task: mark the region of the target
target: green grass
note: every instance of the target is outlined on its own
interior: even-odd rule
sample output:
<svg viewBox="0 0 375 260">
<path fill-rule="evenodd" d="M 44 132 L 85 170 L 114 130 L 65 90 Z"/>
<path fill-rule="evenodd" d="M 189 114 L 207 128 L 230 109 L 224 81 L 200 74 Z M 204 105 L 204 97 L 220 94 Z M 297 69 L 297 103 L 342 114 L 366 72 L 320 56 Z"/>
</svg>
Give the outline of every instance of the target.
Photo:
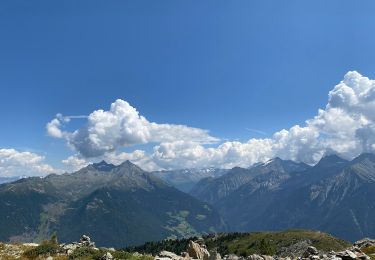
<svg viewBox="0 0 375 260">
<path fill-rule="evenodd" d="M 221 255 L 232 254 L 243 256 L 247 256 L 253 254 L 258 254 L 277 255 L 281 253 L 283 248 L 287 248 L 299 242 L 307 240 L 311 242 L 311 245 L 322 251 L 327 252 L 332 250 L 337 251 L 343 250 L 351 245 L 350 243 L 334 237 L 328 234 L 317 231 L 301 230 L 286 230 L 288 231 L 276 232 L 264 232 L 242 233 L 230 233 L 205 236 L 203 238 L 209 250 L 217 250 Z M 150 242 L 138 247 L 132 247 L 124 250 L 135 251 L 145 253 L 149 253 L 154 255 L 163 250 L 171 251 L 178 254 L 185 250 L 190 239 L 197 239 L 193 237 L 194 238 L 188 238 L 176 240 L 166 240 L 158 242 Z"/>
<path fill-rule="evenodd" d="M 40 245 L 36 247 L 29 250 L 25 251 L 23 255 L 29 259 L 35 259 L 39 257 L 40 256 L 55 255 L 61 252 L 62 252 L 62 248 L 57 244 L 50 241 L 43 241 Z"/>
<path fill-rule="evenodd" d="M 152 260 L 153 258 L 154 257 L 142 255 L 135 255 L 135 254 L 123 251 L 111 251 L 100 249 L 101 250 L 96 250 L 92 248 L 88 247 L 82 247 L 73 251 L 73 253 L 69 256 L 69 260 L 100 260 L 102 256 L 108 252 L 110 252 L 112 256 L 116 259 L 133 260 Z"/>
<path fill-rule="evenodd" d="M 189 215 L 189 211 L 183 210 L 177 213 L 167 212 L 167 214 L 170 218 L 170 220 L 168 224 L 165 228 L 170 231 L 177 235 L 182 237 L 185 236 L 192 236 L 198 234 L 198 233 L 194 228 L 189 222 L 187 219 Z"/>
<path fill-rule="evenodd" d="M 268 255 L 278 254 L 282 248 L 289 247 L 300 241 L 306 240 L 310 240 L 313 246 L 320 250 L 327 252 L 334 250 L 341 250 L 351 245 L 347 242 L 324 233 L 315 231 L 297 230 L 287 230 L 289 231 L 277 232 L 259 232 L 243 234 L 240 234 L 232 236 L 231 235 L 220 237 L 215 240 L 208 240 L 207 243 L 208 247 L 217 247 L 218 251 L 224 254 L 232 253 L 240 255 L 261 254 L 270 254 Z"/>
<path fill-rule="evenodd" d="M 375 246 L 369 246 L 371 247 L 367 247 L 363 249 L 361 250 L 372 258 L 371 259 L 375 260 Z"/>
</svg>

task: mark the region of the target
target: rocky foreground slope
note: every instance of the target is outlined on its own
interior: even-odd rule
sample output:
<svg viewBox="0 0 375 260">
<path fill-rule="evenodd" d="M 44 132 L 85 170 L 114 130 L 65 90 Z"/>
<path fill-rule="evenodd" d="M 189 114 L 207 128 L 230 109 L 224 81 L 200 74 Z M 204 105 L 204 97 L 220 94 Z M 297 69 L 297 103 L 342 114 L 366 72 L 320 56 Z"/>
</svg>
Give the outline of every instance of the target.
<svg viewBox="0 0 375 260">
<path fill-rule="evenodd" d="M 213 251 L 210 252 L 204 244 L 200 244 L 201 241 L 189 241 L 187 250 L 180 255 L 175 254 L 171 252 L 165 251 L 160 252 L 155 258 L 155 260 L 186 260 L 190 259 L 211 260 L 283 260 L 289 260 L 293 259 L 308 260 L 315 260 L 319 259 L 328 260 L 368 260 L 375 259 L 375 241 L 367 238 L 354 243 L 351 247 L 339 252 L 332 251 L 328 252 L 323 252 L 312 246 L 308 246 L 303 252 L 304 253 L 298 255 L 292 254 L 288 256 L 268 255 L 252 254 L 248 256 L 238 256 L 234 254 L 225 255 L 222 257 L 219 252 Z"/>
<path fill-rule="evenodd" d="M 210 248 L 205 245 L 202 238 L 188 241 L 185 251 L 178 254 L 169 251 L 163 250 L 153 255 L 149 254 L 141 254 L 137 252 L 129 252 L 125 250 L 116 250 L 112 248 L 97 248 L 94 242 L 91 241 L 90 237 L 83 235 L 79 242 L 75 242 L 68 244 L 58 244 L 56 238 L 52 238 L 50 241 L 46 241 L 41 244 L 0 244 L 0 259 L 19 259 L 23 260 L 30 259 L 61 260 L 78 259 L 111 260 L 118 259 L 141 260 L 191 260 L 195 259 L 202 260 L 290 260 L 294 259 L 305 260 L 316 260 L 320 259 L 325 260 L 368 260 L 375 259 L 375 240 L 366 238 L 356 242 L 352 245 L 339 251 L 335 251 L 319 250 L 305 241 L 297 241 L 291 246 L 282 250 L 276 254 L 272 255 L 260 254 L 241 255 L 231 254 L 221 255 L 216 248 Z"/>
</svg>

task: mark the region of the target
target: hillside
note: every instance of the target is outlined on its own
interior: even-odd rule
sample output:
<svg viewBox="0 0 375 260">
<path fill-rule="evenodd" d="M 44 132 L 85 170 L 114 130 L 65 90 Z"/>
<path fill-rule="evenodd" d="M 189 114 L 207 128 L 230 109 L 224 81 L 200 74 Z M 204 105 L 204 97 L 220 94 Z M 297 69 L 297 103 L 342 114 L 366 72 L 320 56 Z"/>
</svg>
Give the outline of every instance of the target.
<svg viewBox="0 0 375 260">
<path fill-rule="evenodd" d="M 148 253 L 154 255 L 163 250 L 170 251 L 179 254 L 185 250 L 190 240 L 201 240 L 207 247 L 208 251 L 216 251 L 222 255 L 233 254 L 243 256 L 248 256 L 252 254 L 269 255 L 288 256 L 301 254 L 308 246 L 314 246 L 319 250 L 325 252 L 342 250 L 350 246 L 350 243 L 332 236 L 328 234 L 317 231 L 299 230 L 290 230 L 279 232 L 263 232 L 241 233 L 224 233 L 215 235 L 203 236 L 200 239 L 196 238 L 172 240 L 166 240 L 158 242 L 150 242 L 141 246 L 126 248 L 127 251 L 134 252 Z"/>
<path fill-rule="evenodd" d="M 190 194 L 203 201 L 209 202 L 214 205 L 217 202 L 225 198 L 242 186 L 259 176 L 271 173 L 274 173 L 282 178 L 292 172 L 296 172 L 305 170 L 309 168 L 309 166 L 303 163 L 296 163 L 292 161 L 285 161 L 275 157 L 274 159 L 262 164 L 258 164 L 253 167 L 247 169 L 245 168 L 235 167 L 222 176 L 217 178 L 207 178 L 203 179 L 194 186 L 191 191 Z"/>
<path fill-rule="evenodd" d="M 367 236 L 375 236 L 375 199 L 375 154 L 363 154 L 351 161 L 347 161 L 335 155 L 326 156 L 313 167 L 308 167 L 301 171 L 287 171 L 277 166 L 287 163 L 282 161 L 259 165 L 250 169 L 243 169 L 240 174 L 242 180 L 246 180 L 235 186 L 233 185 L 239 178 L 239 173 L 230 171 L 225 175 L 206 184 L 207 189 L 196 193 L 199 198 L 212 203 L 228 222 L 232 230 L 241 231 L 279 230 L 293 228 L 302 228 L 322 230 L 347 240 L 354 241 Z M 226 192 L 215 193 L 221 196 L 211 196 L 216 191 L 223 191 L 224 187 Z"/>
<path fill-rule="evenodd" d="M 120 165 L 116 166 L 103 162 L 87 166 L 75 173 L 59 175 L 51 175 L 44 178 L 28 178 L 0 186 L 0 225 L 2 229 L 0 233 L 0 241 L 40 241 L 50 236 L 53 232 L 57 232 L 62 242 L 68 242 L 76 240 L 82 234 L 88 234 L 101 246 L 107 246 L 122 247 L 128 245 L 140 244 L 146 241 L 160 240 L 172 236 L 180 237 L 225 230 L 225 224 L 218 214 L 208 205 L 168 185 L 160 179 L 127 161 Z"/>
</svg>

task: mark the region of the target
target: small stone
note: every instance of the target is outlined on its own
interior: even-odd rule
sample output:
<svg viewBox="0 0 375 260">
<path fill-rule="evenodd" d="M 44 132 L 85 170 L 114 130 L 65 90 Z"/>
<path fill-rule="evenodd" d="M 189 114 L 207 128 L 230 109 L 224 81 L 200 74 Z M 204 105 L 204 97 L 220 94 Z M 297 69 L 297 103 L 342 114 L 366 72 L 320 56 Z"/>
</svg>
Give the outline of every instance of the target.
<svg viewBox="0 0 375 260">
<path fill-rule="evenodd" d="M 161 251 L 158 256 L 161 257 L 165 257 L 171 259 L 177 259 L 182 258 L 180 257 L 174 253 L 173 252 L 165 251 Z"/>
<path fill-rule="evenodd" d="M 263 256 L 262 258 L 261 256 L 256 254 L 251 254 L 253 255 L 250 255 L 246 258 L 249 260 L 263 260 Z"/>
<path fill-rule="evenodd" d="M 226 255 L 225 258 L 225 259 L 232 260 L 237 260 L 240 258 L 238 256 L 233 254 L 228 254 L 230 255 Z"/>
<path fill-rule="evenodd" d="M 35 243 L 23 243 L 24 246 L 31 247 L 36 247 L 40 245 L 36 243 Z"/>
<path fill-rule="evenodd" d="M 113 257 L 111 253 L 109 252 L 105 253 L 101 258 L 101 260 L 113 260 Z"/>
</svg>

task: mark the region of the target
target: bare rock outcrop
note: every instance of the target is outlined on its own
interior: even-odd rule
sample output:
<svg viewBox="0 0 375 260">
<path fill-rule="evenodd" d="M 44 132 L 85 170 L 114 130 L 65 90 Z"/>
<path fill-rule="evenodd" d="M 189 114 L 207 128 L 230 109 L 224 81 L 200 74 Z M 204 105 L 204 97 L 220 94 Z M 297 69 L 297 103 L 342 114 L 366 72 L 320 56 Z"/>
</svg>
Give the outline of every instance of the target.
<svg viewBox="0 0 375 260">
<path fill-rule="evenodd" d="M 67 244 L 61 244 L 61 247 L 65 250 L 67 255 L 68 255 L 72 254 L 75 249 L 83 247 L 89 247 L 94 249 L 95 250 L 99 250 L 99 249 L 95 247 L 95 243 L 91 241 L 91 239 L 89 236 L 85 235 L 83 235 L 80 239 L 80 241 Z"/>
<path fill-rule="evenodd" d="M 190 260 L 194 259 L 205 260 L 370 260 L 372 259 L 361 250 L 370 246 L 375 246 L 375 240 L 366 238 L 354 243 L 353 246 L 345 250 L 338 252 L 332 251 L 328 253 L 321 252 L 307 241 L 293 248 L 292 252 L 282 250 L 279 252 L 283 255 L 278 254 L 274 256 L 254 254 L 246 256 L 238 256 L 234 254 L 229 254 L 222 257 L 216 250 L 216 249 L 209 252 L 203 241 L 198 240 L 194 241 L 189 241 L 187 249 L 187 252 L 182 253 L 181 256 L 167 251 L 162 251 L 154 260 Z M 291 255 L 284 255 L 288 252 Z"/>
<path fill-rule="evenodd" d="M 187 252 L 191 258 L 196 259 L 205 260 L 209 260 L 210 255 L 209 251 L 205 248 L 205 246 L 199 244 L 193 241 L 189 241 L 188 247 L 187 248 Z"/>
<path fill-rule="evenodd" d="M 375 239 L 365 238 L 363 239 L 362 239 L 354 243 L 353 246 L 358 248 L 361 249 L 365 248 L 366 247 L 375 246 Z"/>
</svg>

